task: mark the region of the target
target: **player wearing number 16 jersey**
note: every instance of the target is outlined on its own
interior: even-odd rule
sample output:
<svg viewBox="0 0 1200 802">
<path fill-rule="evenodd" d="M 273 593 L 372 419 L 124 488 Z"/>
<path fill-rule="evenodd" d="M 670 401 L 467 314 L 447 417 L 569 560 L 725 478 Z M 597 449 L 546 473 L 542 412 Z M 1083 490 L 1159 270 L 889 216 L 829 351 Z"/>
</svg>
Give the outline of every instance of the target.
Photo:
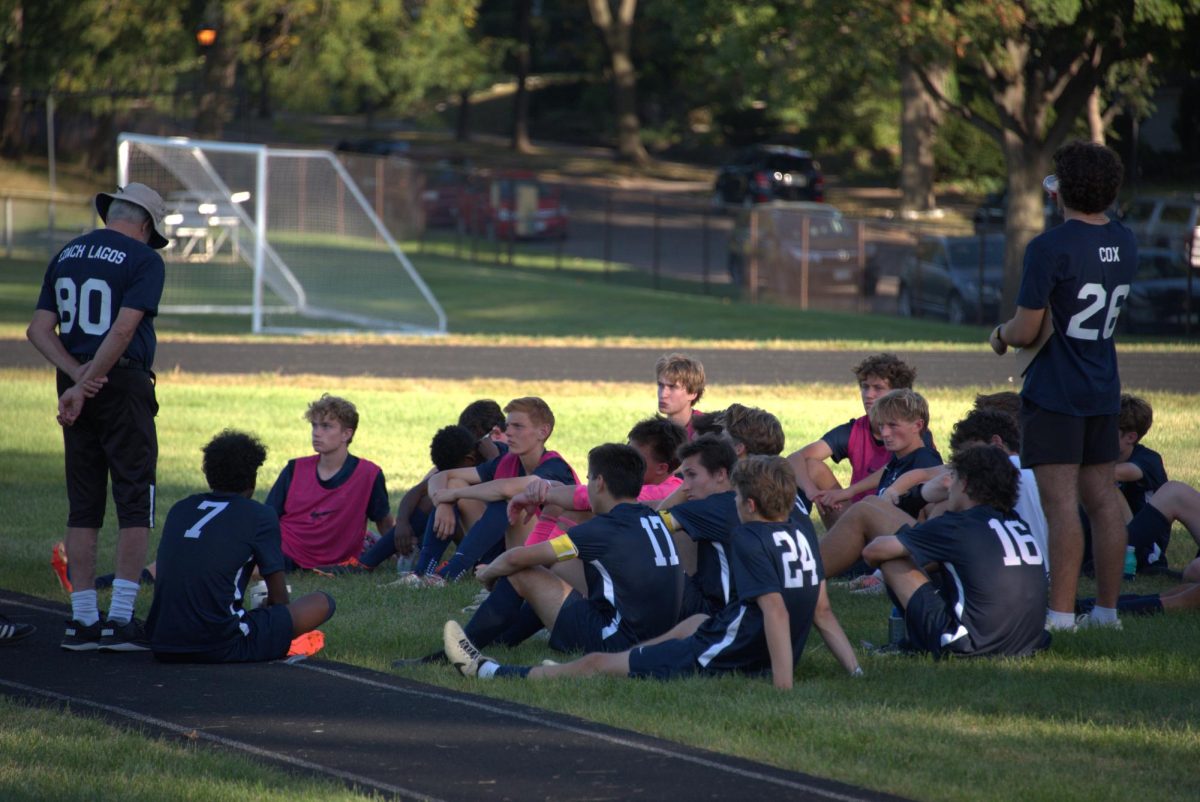
<svg viewBox="0 0 1200 802">
<path fill-rule="evenodd" d="M 1050 602 L 1046 625 L 1052 629 L 1073 629 L 1076 588 L 1083 555 L 1083 533 L 1077 510 L 1081 501 L 1092 524 L 1098 604 L 1084 623 L 1119 627 L 1115 609 L 1121 581 L 1126 535 L 1114 486 L 1118 441 L 1117 417 L 1121 390 L 1113 335 L 1136 268 L 1137 246 L 1131 231 L 1105 215 L 1116 197 L 1124 172 L 1119 157 L 1109 147 L 1077 140 L 1059 148 L 1054 155 L 1055 172 L 1043 183 L 1062 205 L 1065 221 L 1028 244 L 1015 317 L 993 330 L 990 345 L 1000 354 L 1010 345 L 1026 347 L 1048 337 L 1027 368 L 1022 393 L 1021 463 L 1035 473 L 1050 534 Z"/>
<path fill-rule="evenodd" d="M 153 526 L 157 444 L 154 420 L 157 410 L 152 369 L 156 346 L 153 325 L 164 283 L 164 262 L 156 251 L 169 244 L 160 232 L 164 209 L 161 197 L 146 185 L 131 184 L 115 192 L 96 195 L 95 208 L 107 226 L 72 240 L 50 261 L 27 337 L 57 370 L 59 422 L 64 426 L 66 481 L 69 506 L 65 544 L 76 591 L 72 593 L 72 614 L 62 646 L 68 650 L 144 651 L 144 633 L 132 614 L 146 553 L 149 527 Z M 107 485 L 110 473 L 119 529 L 113 597 L 106 622 L 100 623 L 94 586 L 96 541 L 105 513 Z"/>
</svg>

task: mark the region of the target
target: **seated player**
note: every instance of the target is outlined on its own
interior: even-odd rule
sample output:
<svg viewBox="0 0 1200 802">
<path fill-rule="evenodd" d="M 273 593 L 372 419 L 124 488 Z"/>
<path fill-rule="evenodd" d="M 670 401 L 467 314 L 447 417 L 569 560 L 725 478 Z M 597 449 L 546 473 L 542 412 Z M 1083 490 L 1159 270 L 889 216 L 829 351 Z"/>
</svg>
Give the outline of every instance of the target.
<svg viewBox="0 0 1200 802">
<path fill-rule="evenodd" d="M 544 626 L 550 631 L 550 647 L 559 651 L 621 651 L 664 632 L 675 624 L 684 575 L 671 539 L 654 510 L 635 501 L 645 472 L 645 463 L 639 452 L 627 445 L 606 444 L 593 448 L 588 455 L 588 496 L 596 517 L 547 542 L 510 549 L 476 570 L 476 578 L 493 592 L 467 625 L 472 638 L 487 645 L 515 627 L 525 627 L 526 637 Z M 583 563 L 587 592 L 586 597 L 549 569 L 557 563 L 575 559 Z M 503 599 L 504 585 L 525 601 L 524 613 L 514 617 Z M 521 636 L 505 638 L 508 644 L 520 643 Z"/>
<path fill-rule="evenodd" d="M 829 604 L 813 533 L 788 522 L 795 500 L 795 476 L 787 461 L 780 457 L 754 456 L 739 462 L 734 470 L 735 504 L 741 521 L 732 540 L 731 562 L 739 590 L 738 597 L 713 617 L 691 616 L 664 635 L 619 653 L 594 652 L 568 664 L 531 667 L 502 666 L 483 656 L 455 622 L 446 623 L 443 646 L 450 661 L 464 676 L 545 679 L 605 675 L 667 679 L 684 676 L 735 673 L 770 675 L 776 688 L 789 690 L 811 626 L 815 626 L 843 668 L 853 676 L 862 675 L 852 649 Z"/>
<path fill-rule="evenodd" d="M 693 418 L 701 414 L 694 408 L 704 394 L 706 376 L 702 363 L 698 360 L 679 353 L 672 353 L 660 357 L 655 366 L 659 414 L 684 428 L 690 440 L 696 435 L 693 425 Z"/>
<path fill-rule="evenodd" d="M 367 520 L 373 521 L 381 536 L 394 526 L 383 473 L 374 463 L 350 454 L 349 448 L 359 424 L 359 416 L 354 404 L 342 398 L 326 394 L 309 405 L 304 417 L 311 423 L 314 455 L 290 460 L 280 474 L 265 501 L 278 514 L 287 569 L 313 569 L 356 560 L 363 547 Z"/>
<path fill-rule="evenodd" d="M 892 353 L 880 353 L 866 358 L 852 369 L 857 379 L 865 414 L 829 431 L 818 440 L 791 454 L 788 458 L 796 472 L 798 487 L 806 499 L 813 499 L 819 492 L 840 489 L 841 485 L 825 461 L 830 459 L 837 464 L 848 458 L 851 466 L 851 485 L 864 480 L 886 465 L 891 456 L 869 416 L 875 400 L 894 389 L 911 389 L 917 372 Z M 826 528 L 835 523 L 842 510 L 827 507 L 817 507 Z M 852 496 L 849 501 L 856 501 L 876 489 L 864 484 L 864 489 Z M 927 430 L 922 433 L 924 445 L 933 447 L 932 439 Z"/>
<path fill-rule="evenodd" d="M 1161 455 L 1141 442 L 1153 424 L 1153 411 L 1151 405 L 1142 398 L 1128 394 L 1122 394 L 1118 419 L 1120 450 L 1115 470 L 1118 487 L 1124 502 L 1124 518 L 1129 534 L 1129 546 L 1133 547 L 1138 571 L 1166 569 L 1166 551 L 1169 544 L 1172 519 L 1165 517 L 1157 507 L 1143 515 L 1143 511 L 1169 481 Z"/>
<path fill-rule="evenodd" d="M 904 611 L 907 640 L 900 648 L 929 653 L 938 659 L 944 656 L 1026 656 L 1049 646 L 1050 635 L 1044 630 L 1048 585 L 1042 554 L 1025 524 L 1011 512 L 1017 500 L 1018 471 L 1002 448 L 978 444 L 953 453 L 947 512 L 924 523 L 913 525 L 911 518 L 898 509 L 875 504 L 883 515 L 876 523 L 896 533 L 876 536 L 862 550 L 867 563 L 881 567 L 890 593 Z M 929 578 L 935 567 L 941 572 L 938 586 Z"/>
<path fill-rule="evenodd" d="M 627 434 L 627 443 L 641 454 L 646 463 L 646 471 L 637 500 L 652 506 L 671 495 L 683 482 L 675 473 L 680 464 L 677 451 L 687 439 L 686 430 L 666 418 L 652 417 L 638 422 Z M 508 510 L 510 521 L 522 516 L 527 519 L 541 510 L 540 518 L 524 545 L 530 545 L 550 539 L 558 533 L 569 530 L 570 526 L 589 519 L 591 515 L 586 485 L 561 485 L 539 478 L 510 500 Z"/>
<path fill-rule="evenodd" d="M 211 492 L 192 495 L 176 503 L 168 512 L 157 553 L 158 576 L 147 624 L 149 647 L 160 661 L 211 663 L 268 661 L 285 657 L 294 639 L 313 630 L 332 617 L 336 605 L 328 594 L 318 591 L 289 602 L 278 518 L 270 507 L 252 500 L 258 469 L 266 459 L 266 449 L 256 438 L 244 433 L 227 430 L 214 437 L 203 449 L 203 470 Z M 246 587 L 256 567 L 268 586 L 266 606 L 249 612 L 242 608 Z"/>
<path fill-rule="evenodd" d="M 923 397 L 910 389 L 897 389 L 880 396 L 873 404 L 868 415 L 872 426 L 879 431 L 884 447 L 891 456 L 886 464 L 868 476 L 844 489 L 824 490 L 818 492 L 812 501 L 820 506 L 840 511 L 863 493 L 882 495 L 898 477 L 912 470 L 935 467 L 943 463 L 937 451 L 925 444 L 923 437 L 928 430 L 929 412 L 927 403 Z"/>
<path fill-rule="evenodd" d="M 438 472 L 428 479 L 429 494 L 435 506 L 433 531 L 441 545 L 441 550 L 426 541 L 413 574 L 402 578 L 403 583 L 415 586 L 436 585 L 465 576 L 477 563 L 489 560 L 505 548 L 524 543 L 533 523 L 521 526 L 509 525 L 506 503 L 536 477 L 568 484 L 577 483 L 574 471 L 558 453 L 546 450 L 545 444 L 553 432 L 555 421 L 549 406 L 539 397 L 525 397 L 512 400 L 505 408 L 508 452 L 479 466 Z M 436 567 L 446 543 L 458 529 L 457 508 L 463 501 L 487 503 L 486 509 L 463 538 L 454 556 L 441 568 Z"/>
</svg>

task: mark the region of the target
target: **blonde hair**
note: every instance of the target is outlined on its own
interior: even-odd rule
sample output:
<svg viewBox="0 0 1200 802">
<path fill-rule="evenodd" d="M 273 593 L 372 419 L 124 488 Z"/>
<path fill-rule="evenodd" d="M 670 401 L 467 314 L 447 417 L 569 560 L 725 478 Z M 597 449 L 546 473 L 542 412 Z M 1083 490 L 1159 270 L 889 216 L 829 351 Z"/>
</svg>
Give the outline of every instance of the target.
<svg viewBox="0 0 1200 802">
<path fill-rule="evenodd" d="M 303 417 L 309 422 L 313 424 L 331 417 L 344 427 L 353 431 L 358 430 L 359 416 L 355 405 L 346 399 L 325 393 L 318 399 L 310 403 Z M 353 440 L 352 434 L 349 443 Z"/>
<path fill-rule="evenodd" d="M 528 415 L 531 423 L 536 426 L 541 425 L 548 425 L 547 440 L 553 431 L 555 423 L 554 415 L 546 402 L 539 397 L 522 397 L 511 400 L 503 409 L 506 414 L 512 412 L 520 412 Z"/>
<path fill-rule="evenodd" d="M 797 485 L 794 470 L 787 459 L 778 456 L 754 455 L 739 461 L 733 470 L 731 483 L 744 501 L 751 499 L 755 501 L 758 514 L 765 519 L 772 521 L 786 520 L 795 502 Z"/>
<path fill-rule="evenodd" d="M 706 381 L 706 374 L 702 363 L 681 353 L 672 353 L 663 356 L 658 359 L 655 366 L 656 378 L 664 378 L 672 382 L 676 382 L 683 386 L 689 393 L 694 393 L 696 397 L 692 402 L 692 407 L 703 397 Z"/>
<path fill-rule="evenodd" d="M 878 427 L 885 422 L 898 420 L 908 422 L 920 420 L 928 429 L 929 411 L 927 402 L 919 393 L 907 388 L 903 388 L 890 391 L 876 400 L 869 413 L 870 420 L 873 426 Z"/>
</svg>

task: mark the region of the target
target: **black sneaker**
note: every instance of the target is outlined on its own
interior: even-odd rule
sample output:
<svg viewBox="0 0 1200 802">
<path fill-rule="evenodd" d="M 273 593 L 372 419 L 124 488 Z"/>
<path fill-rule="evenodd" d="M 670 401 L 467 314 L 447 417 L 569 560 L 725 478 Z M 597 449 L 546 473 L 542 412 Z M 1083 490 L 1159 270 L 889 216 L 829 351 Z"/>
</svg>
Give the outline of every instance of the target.
<svg viewBox="0 0 1200 802">
<path fill-rule="evenodd" d="M 6 644 L 13 643 L 27 637 L 36 631 L 36 627 L 27 623 L 14 623 L 4 616 L 0 615 L 0 644 Z"/>
<path fill-rule="evenodd" d="M 122 623 L 111 620 L 105 620 L 102 625 L 101 636 L 98 647 L 101 651 L 118 652 L 146 651 L 150 649 L 143 622 L 131 617 L 130 621 Z"/>
<path fill-rule="evenodd" d="M 85 625 L 75 620 L 67 620 L 64 637 L 60 645 L 62 649 L 74 651 L 90 651 L 97 650 L 100 646 L 102 627 L 99 621 L 89 625 Z"/>
</svg>

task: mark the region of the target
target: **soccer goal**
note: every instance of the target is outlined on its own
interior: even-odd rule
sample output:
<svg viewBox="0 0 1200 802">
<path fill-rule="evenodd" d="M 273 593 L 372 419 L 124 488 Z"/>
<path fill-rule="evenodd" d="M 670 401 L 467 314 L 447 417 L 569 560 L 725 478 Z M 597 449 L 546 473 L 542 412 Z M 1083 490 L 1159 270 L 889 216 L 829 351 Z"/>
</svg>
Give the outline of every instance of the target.
<svg viewBox="0 0 1200 802">
<path fill-rule="evenodd" d="M 121 185 L 136 181 L 149 185 L 163 196 L 167 209 L 164 232 L 172 244 L 162 252 L 168 264 L 161 310 L 166 313 L 249 316 L 253 332 L 301 332 L 343 330 L 426 333 L 445 333 L 446 321 L 443 309 L 338 159 L 327 151 L 270 148 L 261 145 L 160 137 L 123 133 L 118 137 L 118 180 Z"/>
</svg>

